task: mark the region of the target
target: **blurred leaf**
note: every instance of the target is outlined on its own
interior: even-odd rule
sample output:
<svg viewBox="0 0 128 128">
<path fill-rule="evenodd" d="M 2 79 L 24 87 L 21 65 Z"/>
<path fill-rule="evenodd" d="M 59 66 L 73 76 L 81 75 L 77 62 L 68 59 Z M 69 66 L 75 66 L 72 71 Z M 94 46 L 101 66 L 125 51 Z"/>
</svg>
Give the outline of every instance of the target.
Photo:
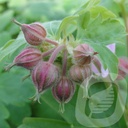
<svg viewBox="0 0 128 128">
<path fill-rule="evenodd" d="M 25 39 L 24 39 L 22 34 L 21 33 L 15 41 L 13 40 L 11 40 L 8 42 L 2 47 L 1 46 L 0 53 L 0 57 L 1 55 L 0 61 L 2 61 L 2 59 L 3 59 L 7 56 L 11 54 L 17 50 L 17 49 L 23 45 L 25 45 L 26 41 L 25 43 Z"/>
<path fill-rule="evenodd" d="M 21 105 L 25 103 L 26 101 L 29 102 L 28 98 L 30 98 L 33 94 L 34 96 L 34 85 L 30 82 L 32 81 L 26 80 L 23 82 L 22 81 L 22 77 L 24 77 L 25 71 L 22 69 L 18 69 L 18 72 L 16 72 L 16 69 L 14 73 L 12 72 L 8 73 L 4 73 L 0 74 L 1 78 L 0 76 L 0 100 L 6 104 L 19 104 Z"/>
<path fill-rule="evenodd" d="M 113 1 L 115 0 L 101 0 L 101 1 L 100 5 L 105 7 L 109 10 L 111 11 L 118 16 L 119 16 L 120 12 L 120 8 L 118 4 L 115 2 Z"/>
<path fill-rule="evenodd" d="M 18 2 L 17 2 L 14 0 L 9 0 L 8 6 L 11 7 L 16 7 L 25 5 L 27 2 L 27 0 L 18 0 Z"/>
<path fill-rule="evenodd" d="M 17 125 L 21 124 L 23 118 L 27 116 L 31 116 L 31 110 L 29 104 L 27 103 L 31 101 L 27 98 L 30 98 L 33 94 L 34 96 L 34 87 L 31 82 L 27 80 L 23 82 L 21 80 L 24 75 L 25 72 L 21 70 L 18 70 L 18 72 L 15 70 L 10 70 L 15 72 L 7 73 L 1 73 L 0 76 L 0 102 L 1 102 L 5 103 L 7 107 L 7 111 L 0 105 L 2 112 L 0 110 L 1 118 L 8 118 L 8 121 L 11 126 L 14 127 L 19 126 Z M 8 116 L 8 111 L 10 114 L 9 119 Z"/>
<path fill-rule="evenodd" d="M 82 33 L 83 34 L 83 38 L 85 38 L 85 40 L 89 40 L 95 43 L 104 44 L 108 44 L 115 43 L 124 42 L 125 35 L 126 33 L 125 34 L 125 29 L 124 27 L 118 20 L 114 19 L 109 19 L 102 22 L 102 20 L 101 16 L 99 16 L 96 18 L 91 20 L 86 29 L 84 29 L 84 34 Z M 80 32 L 79 30 L 79 34 L 80 36 Z"/>
<path fill-rule="evenodd" d="M 54 111 L 53 108 L 52 110 L 50 106 L 49 108 L 49 105 L 45 102 L 41 101 L 43 102 L 40 104 L 38 103 L 32 104 L 32 108 L 33 116 L 35 117 L 48 118 L 60 120 L 64 120 L 59 113 L 60 112 Z M 47 91 L 46 93 L 48 93 Z"/>
<path fill-rule="evenodd" d="M 90 9 L 91 17 L 94 18 L 98 18 L 96 17 L 100 15 L 102 17 L 102 21 L 105 20 L 112 18 L 116 18 L 115 14 L 110 11 L 107 9 L 101 6 L 95 6 Z"/>
<path fill-rule="evenodd" d="M 9 116 L 9 111 L 8 110 L 2 102 L 0 104 L 0 120 L 5 119 L 7 119 Z"/>
<path fill-rule="evenodd" d="M 87 12 L 79 16 L 80 17 L 76 20 L 78 20 L 77 23 L 78 21 L 78 26 L 82 28 L 83 29 L 85 29 L 87 27 L 90 20 L 90 12 Z"/>
<path fill-rule="evenodd" d="M 0 47 L 2 47 L 7 41 L 11 39 L 11 36 L 9 32 L 5 31 L 3 31 L 0 35 Z"/>
<path fill-rule="evenodd" d="M 47 92 L 43 94 L 41 98 L 42 98 L 42 104 L 44 102 L 54 111 L 59 114 L 60 114 L 60 115 L 65 121 L 74 126 L 79 126 L 79 124 L 76 120 L 75 115 L 75 111 L 76 97 L 77 96 L 75 92 L 75 94 L 72 99 L 69 103 L 65 104 L 65 112 L 63 113 L 59 112 L 59 103 L 55 100 L 51 94 L 51 90 L 48 90 Z"/>
<path fill-rule="evenodd" d="M 9 10 L 5 12 L 0 15 L 0 31 L 3 31 L 10 22 L 11 24 L 12 17 L 13 19 L 13 13 L 15 13 L 11 10 Z"/>
<path fill-rule="evenodd" d="M 24 117 L 30 117 L 31 115 L 31 109 L 29 105 L 30 104 L 25 104 L 23 105 L 19 103 L 14 105 L 10 104 L 8 105 L 8 109 L 10 113 L 10 116 L 8 120 L 9 124 L 11 124 L 11 126 L 16 127 L 20 125 L 21 123 L 22 125 L 22 119 L 23 121 Z"/>
<path fill-rule="evenodd" d="M 86 0 L 86 1 L 78 10 L 78 12 L 77 10 L 75 14 L 79 14 L 80 15 L 86 13 L 88 11 L 94 6 L 98 5 L 100 2 L 100 0 Z"/>
<path fill-rule="evenodd" d="M 71 128 L 71 126 L 67 123 L 63 121 L 51 119 L 39 118 L 25 118 L 23 122 L 23 125 L 22 125 L 17 128 Z"/>
<path fill-rule="evenodd" d="M 56 20 L 58 19 L 62 19 L 66 14 L 64 10 L 63 9 L 62 7 L 61 9 L 61 4 L 63 3 L 54 0 L 54 1 L 49 0 L 45 1 L 38 1 L 34 0 L 32 1 L 28 1 L 25 7 L 24 6 L 24 11 L 22 15 L 28 19 L 33 20 L 39 20 L 44 21 L 56 19 Z M 60 5 L 60 8 L 57 7 L 59 7 Z"/>
<path fill-rule="evenodd" d="M 0 3 L 4 3 L 10 0 L 0 0 Z"/>
<path fill-rule="evenodd" d="M 3 128 L 10 128 L 9 124 L 4 120 L 0 120 L 0 127 Z"/>
<path fill-rule="evenodd" d="M 46 22 L 42 24 L 44 26 L 48 33 L 48 37 L 54 38 L 53 37 L 55 38 L 58 30 L 61 23 L 61 21 L 59 21 L 55 20 L 57 21 Z"/>
</svg>

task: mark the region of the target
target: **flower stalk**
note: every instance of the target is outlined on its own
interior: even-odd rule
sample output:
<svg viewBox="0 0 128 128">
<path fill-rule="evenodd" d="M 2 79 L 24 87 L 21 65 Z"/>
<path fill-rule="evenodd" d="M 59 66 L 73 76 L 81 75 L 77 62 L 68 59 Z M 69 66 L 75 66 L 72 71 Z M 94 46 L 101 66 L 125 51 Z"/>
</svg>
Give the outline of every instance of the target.
<svg viewBox="0 0 128 128">
<path fill-rule="evenodd" d="M 49 63 L 53 63 L 55 60 L 58 54 L 61 50 L 65 48 L 65 45 L 59 45 L 53 52 L 50 58 L 49 59 Z"/>
<path fill-rule="evenodd" d="M 68 53 L 67 49 L 65 49 L 63 55 L 63 61 L 62 72 L 62 76 L 66 76 L 67 63 L 67 57 Z"/>
</svg>

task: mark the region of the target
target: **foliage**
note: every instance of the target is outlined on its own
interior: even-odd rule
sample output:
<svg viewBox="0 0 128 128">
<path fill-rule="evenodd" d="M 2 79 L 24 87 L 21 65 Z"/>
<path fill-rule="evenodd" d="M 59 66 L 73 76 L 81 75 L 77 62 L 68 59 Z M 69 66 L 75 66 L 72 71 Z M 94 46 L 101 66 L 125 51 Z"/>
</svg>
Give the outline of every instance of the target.
<svg viewBox="0 0 128 128">
<path fill-rule="evenodd" d="M 79 87 L 77 87 L 75 94 L 72 100 L 66 105 L 64 113 L 58 113 L 58 104 L 53 98 L 50 90 L 46 91 L 41 98 L 42 104 L 32 103 L 29 99 L 34 93 L 34 87 L 32 82 L 28 79 L 22 82 L 21 78 L 30 73 L 18 67 L 13 68 L 10 72 L 4 72 L 3 68 L 6 62 L 10 63 L 18 51 L 26 47 L 26 42 L 22 32 L 19 33 L 19 28 L 11 22 L 14 17 L 21 22 L 28 23 L 38 21 L 42 22 L 42 25 L 46 28 L 48 35 L 50 39 L 56 40 L 61 43 L 65 38 L 69 38 L 68 44 L 68 50 L 72 49 L 81 43 L 87 43 L 91 45 L 94 50 L 98 52 L 98 56 L 103 65 L 103 67 L 111 72 L 111 79 L 114 80 L 116 79 L 118 72 L 118 56 L 125 56 L 127 51 L 125 39 L 126 37 L 125 26 L 122 18 L 120 15 L 121 11 L 118 2 L 115 0 L 85 0 L 84 4 L 81 0 L 82 6 L 76 9 L 79 0 L 76 3 L 72 0 L 71 1 L 67 0 L 61 3 L 56 0 L 52 1 L 38 1 L 40 2 L 26 0 L 15 2 L 15 0 L 2 0 L 0 7 L 1 14 L 0 15 L 0 24 L 1 22 L 0 31 L 0 68 L 0 116 L 0 127 L 8 128 L 12 128 L 16 127 L 21 128 L 46 128 L 50 127 L 61 128 L 66 128 L 70 127 L 77 128 L 86 128 L 77 121 L 75 114 L 77 95 Z M 111 128 L 117 128 L 126 127 L 127 123 L 124 115 L 117 123 L 111 126 Z M 116 43 L 116 54 L 112 53 L 105 45 Z M 99 92 L 97 86 L 93 88 L 95 92 Z M 74 39 L 70 40 L 73 34 Z M 68 15 L 66 11 L 70 11 Z M 127 6 L 128 4 L 124 5 Z"/>
</svg>

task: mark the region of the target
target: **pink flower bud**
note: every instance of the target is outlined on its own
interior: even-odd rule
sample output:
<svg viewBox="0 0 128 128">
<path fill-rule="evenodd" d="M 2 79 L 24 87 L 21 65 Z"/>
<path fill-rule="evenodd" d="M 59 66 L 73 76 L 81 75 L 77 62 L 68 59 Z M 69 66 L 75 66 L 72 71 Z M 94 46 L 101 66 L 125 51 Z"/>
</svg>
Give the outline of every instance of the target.
<svg viewBox="0 0 128 128">
<path fill-rule="evenodd" d="M 34 45 L 40 45 L 46 36 L 46 31 L 43 26 L 39 25 L 41 24 L 34 23 L 33 24 L 27 25 L 28 24 L 23 24 L 21 27 L 22 30 L 24 34 L 26 40 L 29 44 Z"/>
<path fill-rule="evenodd" d="M 64 104 L 65 103 L 69 102 L 73 96 L 73 95 L 75 91 L 75 87 L 72 81 L 66 77 L 64 75 L 59 81 L 57 85 L 53 86 L 52 91 L 54 97 L 62 106 L 60 106 L 61 112 L 65 111 L 64 110 L 63 106 Z"/>
<path fill-rule="evenodd" d="M 35 67 L 32 71 L 31 76 L 32 74 L 32 79 L 39 93 L 48 88 L 54 85 L 58 82 L 59 76 L 59 71 L 57 67 L 51 63 L 47 62 L 40 61 Z"/>
<path fill-rule="evenodd" d="M 34 65 L 35 67 L 39 61 L 42 60 L 42 55 L 41 51 L 40 51 L 37 49 L 33 47 L 29 47 L 25 49 L 17 56 L 16 56 L 12 64 L 6 67 L 5 70 L 8 71 L 12 67 L 16 65 L 16 66 L 20 66 L 30 70 L 33 69 Z"/>
<path fill-rule="evenodd" d="M 38 49 L 31 47 L 29 47 L 25 49 L 17 56 L 16 56 L 13 62 L 15 65 L 23 67 L 27 69 L 31 69 L 42 59 L 42 55 L 41 51 L 38 50 Z"/>
<path fill-rule="evenodd" d="M 91 76 L 92 74 L 92 72 L 90 66 L 88 65 L 80 66 L 82 65 L 73 65 L 70 69 L 69 74 L 72 80 L 76 82 L 80 82 L 80 83 L 84 81 L 85 78 L 86 80 L 86 78 Z"/>
<path fill-rule="evenodd" d="M 93 51 L 93 50 L 89 45 L 85 44 L 81 44 L 77 46 L 74 50 L 74 57 L 77 64 L 82 65 L 86 64 L 90 64 L 93 59 L 93 55 L 97 54 L 98 53 Z"/>
<path fill-rule="evenodd" d="M 119 73 L 117 74 L 119 74 L 117 78 L 119 80 L 123 79 L 128 73 L 128 58 L 124 57 L 120 57 L 122 58 L 119 58 L 119 66 L 118 64 Z"/>
<path fill-rule="evenodd" d="M 46 36 L 47 34 L 45 29 L 42 25 L 38 23 L 26 24 L 22 24 L 15 20 L 14 21 L 15 23 L 21 26 L 21 31 L 22 29 L 25 38 L 27 42 L 31 45 L 36 45 L 34 46 L 40 45 Z"/>
</svg>

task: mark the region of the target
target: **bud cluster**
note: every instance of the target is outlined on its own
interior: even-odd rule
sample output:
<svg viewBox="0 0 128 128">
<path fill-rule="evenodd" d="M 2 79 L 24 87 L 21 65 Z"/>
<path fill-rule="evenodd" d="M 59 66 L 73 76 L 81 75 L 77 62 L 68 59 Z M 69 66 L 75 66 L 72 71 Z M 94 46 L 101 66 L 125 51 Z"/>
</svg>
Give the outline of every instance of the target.
<svg viewBox="0 0 128 128">
<path fill-rule="evenodd" d="M 6 70 L 8 70 L 12 67 L 15 66 L 19 66 L 24 68 L 30 71 L 30 75 L 36 89 L 36 95 L 34 96 L 34 100 L 38 100 L 39 101 L 40 96 L 46 89 L 51 88 L 52 88 L 52 92 L 53 96 L 60 104 L 62 113 L 64 110 L 64 103 L 65 103 L 69 102 L 72 98 L 75 91 L 75 83 L 79 83 L 80 85 L 85 79 L 86 81 L 86 87 L 89 82 L 94 72 L 95 73 L 92 67 L 92 64 L 96 64 L 100 69 L 101 67 L 100 63 L 95 55 L 99 54 L 93 50 L 88 44 L 81 44 L 73 48 L 73 55 L 71 55 L 69 51 L 67 49 L 66 43 L 62 41 L 62 42 L 58 43 L 57 41 L 52 40 L 47 37 L 47 32 L 44 27 L 40 24 L 38 23 L 26 24 L 22 24 L 14 20 L 14 24 L 15 23 L 20 26 L 26 40 L 29 46 L 20 52 L 14 59 L 13 63 L 7 67 L 6 66 Z M 62 63 L 62 70 L 58 68 L 56 59 L 58 55 L 61 51 Z M 40 50 L 42 47 L 44 43 L 52 44 L 50 45 L 52 47 L 46 51 L 41 52 L 43 51 Z M 68 64 L 68 60 L 69 58 L 73 60 L 72 63 Z M 45 58 L 46 57 L 48 58 L 47 62 Z M 122 60 L 120 63 L 123 64 Z M 56 64 L 54 63 L 56 60 Z M 122 66 L 126 67 L 125 65 Z M 121 67 L 120 70 L 122 70 Z"/>
</svg>

